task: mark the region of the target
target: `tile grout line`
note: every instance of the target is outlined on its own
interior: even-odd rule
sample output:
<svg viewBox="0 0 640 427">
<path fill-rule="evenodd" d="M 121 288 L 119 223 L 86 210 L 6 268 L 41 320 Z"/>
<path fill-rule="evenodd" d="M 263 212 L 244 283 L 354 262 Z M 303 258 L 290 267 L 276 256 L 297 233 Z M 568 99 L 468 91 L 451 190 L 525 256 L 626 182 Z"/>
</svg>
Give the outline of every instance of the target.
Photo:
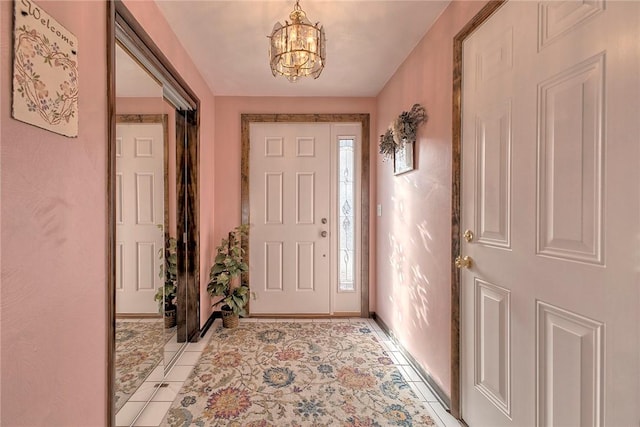
<svg viewBox="0 0 640 427">
<path fill-rule="evenodd" d="M 394 344 L 390 335 L 380 329 L 378 333 L 383 338 L 379 342 L 381 346 L 387 353 L 402 376 L 411 388 L 411 384 L 420 383 L 425 385 L 426 389 L 432 393 L 429 386 L 402 353 L 399 347 Z M 447 424 L 433 406 L 432 402 L 441 406 L 437 399 L 433 402 L 427 400 L 427 396 L 424 396 L 422 392 L 418 394 L 412 387 L 412 390 L 418 399 L 429 413 L 431 417 L 438 427 L 447 427 Z M 416 381 L 411 379 L 408 374 L 406 374 L 403 368 L 409 366 L 416 374 L 419 379 Z M 398 354 L 407 364 L 403 364 L 396 362 Z M 395 349 L 391 349 L 386 343 L 390 343 Z M 420 396 L 423 396 L 425 400 L 420 400 Z"/>
</svg>

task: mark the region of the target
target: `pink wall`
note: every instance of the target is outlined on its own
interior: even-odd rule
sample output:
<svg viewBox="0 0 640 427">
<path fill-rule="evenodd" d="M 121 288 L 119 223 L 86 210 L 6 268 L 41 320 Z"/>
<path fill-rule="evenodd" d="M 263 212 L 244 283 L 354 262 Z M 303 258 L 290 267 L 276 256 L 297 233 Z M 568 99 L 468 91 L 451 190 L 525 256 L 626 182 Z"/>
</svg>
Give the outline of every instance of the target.
<svg viewBox="0 0 640 427">
<path fill-rule="evenodd" d="M 106 311 L 107 291 L 107 222 L 106 189 L 107 143 L 106 2 L 41 1 L 37 3 L 79 39 L 79 138 L 67 138 L 11 119 L 11 63 L 13 2 L 0 1 L 0 86 L 2 105 L 0 110 L 1 136 L 1 251 L 2 255 L 1 314 L 2 330 L 0 334 L 2 393 L 0 426 L 103 426 L 106 421 L 107 315 Z"/>
<path fill-rule="evenodd" d="M 169 206 L 168 210 L 169 216 L 169 235 L 175 238 L 177 234 L 176 219 L 177 196 L 176 177 L 176 120 L 175 116 L 176 112 L 175 108 L 165 100 L 160 98 L 146 98 L 120 97 L 116 99 L 116 114 L 166 114 L 168 121 L 168 184 Z"/>
<path fill-rule="evenodd" d="M 189 56 L 169 26 L 164 17 L 153 0 L 124 0 L 125 4 L 145 30 L 191 88 L 200 100 L 200 209 L 200 276 L 201 280 L 200 311 L 201 326 L 205 323 L 212 311 L 209 296 L 206 291 L 206 284 L 211 260 L 215 254 L 214 225 L 214 157 L 215 103 L 211 90 L 205 82 Z M 216 215 L 219 207 L 215 205 Z"/>
<path fill-rule="evenodd" d="M 107 312 L 107 208 L 106 204 L 107 126 L 106 2 L 52 1 L 40 0 L 39 5 L 77 36 L 79 43 L 80 94 L 79 107 L 79 138 L 69 139 L 14 120 L 10 117 L 12 22 L 12 2 L 0 1 L 0 89 L 3 101 L 0 113 L 1 204 L 0 251 L 2 255 L 0 330 L 1 426 L 103 426 L 106 421 Z M 153 2 L 147 1 L 127 1 L 127 5 L 196 93 L 201 101 L 201 242 L 201 260 L 204 273 L 213 250 L 210 243 L 213 232 L 213 169 L 214 101 L 212 94 Z M 203 286 L 201 317 L 203 323 L 209 315 L 208 296 Z"/>
<path fill-rule="evenodd" d="M 377 149 L 375 132 L 376 126 L 375 98 L 318 98 L 266 97 L 224 97 L 220 96 L 216 98 L 216 130 L 215 135 L 216 147 L 215 176 L 216 187 L 215 192 L 216 222 L 214 239 L 217 243 L 227 232 L 240 223 L 241 219 L 240 200 L 241 191 L 240 180 L 241 154 L 241 114 L 296 113 L 300 114 L 361 113 L 370 113 L 371 139 L 372 143 L 370 148 L 371 156 L 370 168 L 371 174 L 370 186 L 371 190 L 370 229 L 370 311 L 375 310 L 375 226 L 375 190 L 375 166 Z"/>
<path fill-rule="evenodd" d="M 377 314 L 392 330 L 401 343 L 441 387 L 445 393 L 450 394 L 450 343 L 451 191 L 451 176 L 453 37 L 484 5 L 484 1 L 454 1 L 448 7 L 380 93 L 377 99 L 378 125 L 376 135 L 382 134 L 393 119 L 417 102 L 426 108 L 429 119 L 419 130 L 415 151 L 416 157 L 416 170 L 397 177 L 393 175 L 392 162 L 383 163 L 378 155 L 377 197 L 383 213 L 377 224 Z"/>
</svg>

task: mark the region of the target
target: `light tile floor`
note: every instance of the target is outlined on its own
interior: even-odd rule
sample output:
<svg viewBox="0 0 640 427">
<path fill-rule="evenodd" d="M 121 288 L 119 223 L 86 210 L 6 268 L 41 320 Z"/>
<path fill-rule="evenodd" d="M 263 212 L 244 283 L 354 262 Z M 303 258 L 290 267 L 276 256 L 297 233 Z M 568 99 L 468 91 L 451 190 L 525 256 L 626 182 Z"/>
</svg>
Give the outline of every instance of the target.
<svg viewBox="0 0 640 427">
<path fill-rule="evenodd" d="M 197 343 L 188 343 L 183 353 L 162 382 L 162 367 L 158 368 L 151 373 L 145 382 L 116 415 L 116 426 L 132 426 L 157 427 L 162 421 L 183 384 L 198 361 L 209 340 L 216 325 L 214 323 L 205 336 Z M 412 389 L 429 412 L 439 427 L 460 427 L 459 423 L 447 412 L 435 396 L 428 385 L 406 359 L 400 349 L 373 319 L 331 319 L 332 322 L 367 321 L 373 331 Z M 269 319 L 247 318 L 240 322 L 262 322 L 287 321 L 310 322 L 326 322 L 328 319 Z M 150 402 L 146 403 L 155 390 L 159 381 L 167 385 L 158 389 Z M 215 322 L 221 322 L 217 318 Z"/>
</svg>

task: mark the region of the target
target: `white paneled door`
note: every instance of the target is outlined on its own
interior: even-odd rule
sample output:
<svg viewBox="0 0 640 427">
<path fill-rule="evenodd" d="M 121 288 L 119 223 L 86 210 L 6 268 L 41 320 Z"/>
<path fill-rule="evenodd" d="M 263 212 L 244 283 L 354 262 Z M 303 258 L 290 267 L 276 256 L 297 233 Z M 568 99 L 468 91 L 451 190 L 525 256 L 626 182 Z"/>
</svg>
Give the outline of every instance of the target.
<svg viewBox="0 0 640 427">
<path fill-rule="evenodd" d="M 469 230 L 461 244 L 461 270 L 461 399 L 463 419 L 471 426 L 636 426 L 640 424 L 640 284 L 638 280 L 640 245 L 640 2 L 597 1 L 508 2 L 466 39 L 463 52 L 461 230 Z"/>
<path fill-rule="evenodd" d="M 251 123 L 250 128 L 250 243 L 249 248 L 251 291 L 250 311 L 254 314 L 329 314 L 335 311 L 358 312 L 360 308 L 360 288 L 350 281 L 347 290 L 339 287 L 337 269 L 351 267 L 355 273 L 357 263 L 338 263 L 338 237 L 340 233 L 337 222 L 338 187 L 337 160 L 341 144 L 351 150 L 360 143 L 359 126 L 324 123 Z M 351 176 L 356 176 L 354 163 L 350 168 Z M 346 195 L 354 201 L 357 191 Z M 351 215 L 351 222 L 356 223 L 357 215 Z M 342 159 L 355 157 L 343 154 Z M 350 252 L 351 258 L 357 258 Z"/>
<path fill-rule="evenodd" d="M 156 289 L 162 286 L 163 279 L 160 275 L 160 269 L 164 259 L 158 256 L 164 253 L 164 139 L 162 123 L 132 124 L 121 123 L 116 125 L 116 234 L 118 238 L 116 244 L 116 305 L 119 314 L 129 313 L 142 314 L 158 313 L 158 304 L 154 299 Z"/>
</svg>

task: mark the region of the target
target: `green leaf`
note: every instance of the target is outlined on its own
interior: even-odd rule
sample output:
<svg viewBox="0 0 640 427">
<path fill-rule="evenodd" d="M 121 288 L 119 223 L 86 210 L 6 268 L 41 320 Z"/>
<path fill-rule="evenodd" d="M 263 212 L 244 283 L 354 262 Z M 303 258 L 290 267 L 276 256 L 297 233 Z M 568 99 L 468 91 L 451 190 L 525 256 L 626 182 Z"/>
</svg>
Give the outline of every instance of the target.
<svg viewBox="0 0 640 427">
<path fill-rule="evenodd" d="M 241 307 L 243 304 L 243 303 L 242 299 L 236 296 L 237 295 L 232 295 L 232 299 L 235 304 L 237 307 Z"/>
<path fill-rule="evenodd" d="M 218 264 L 214 264 L 214 265 L 211 269 L 210 273 L 211 275 L 215 275 L 220 273 L 224 271 L 224 267 L 222 265 Z"/>
</svg>

